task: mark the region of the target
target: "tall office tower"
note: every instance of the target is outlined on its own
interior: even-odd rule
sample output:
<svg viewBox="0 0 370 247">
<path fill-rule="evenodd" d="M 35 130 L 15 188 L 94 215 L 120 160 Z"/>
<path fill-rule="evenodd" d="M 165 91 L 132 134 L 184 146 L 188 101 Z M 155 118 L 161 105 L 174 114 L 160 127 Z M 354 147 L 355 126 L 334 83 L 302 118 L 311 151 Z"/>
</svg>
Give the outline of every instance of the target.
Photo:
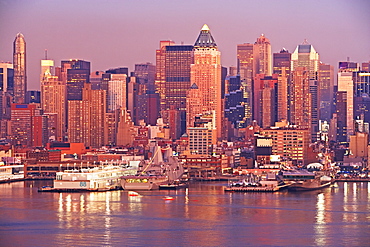
<svg viewBox="0 0 370 247">
<path fill-rule="evenodd" d="M 13 44 L 13 56 L 14 78 L 14 102 L 20 104 L 24 103 L 25 101 L 25 95 L 27 90 L 27 86 L 26 63 L 26 43 L 23 34 L 19 33 L 18 33 Z"/>
<path fill-rule="evenodd" d="M 91 84 L 85 84 L 85 86 L 82 90 L 82 100 L 68 100 L 68 134 L 69 142 L 76 143 L 83 143 L 87 147 L 99 148 L 104 144 L 105 128 L 105 124 L 106 94 L 104 90 L 91 90 Z"/>
<path fill-rule="evenodd" d="M 40 113 L 40 109 L 37 109 L 35 104 L 17 104 L 13 103 L 11 107 L 11 133 L 12 144 L 21 147 L 27 147 L 42 146 L 42 119 Z"/>
<path fill-rule="evenodd" d="M 290 73 L 291 61 L 291 53 L 289 53 L 289 51 L 284 48 L 283 47 L 279 53 L 273 53 L 273 74 L 277 74 L 280 76 L 282 75 L 282 71 L 285 71 L 285 73 L 289 78 Z"/>
<path fill-rule="evenodd" d="M 320 93 L 319 92 L 320 98 L 320 120 L 330 121 L 333 112 L 334 90 L 334 71 L 333 66 L 328 64 L 320 63 L 319 67 L 318 78 Z"/>
<path fill-rule="evenodd" d="M 66 133 L 66 83 L 62 81 L 60 77 L 52 74 L 52 68 L 54 65 L 54 60 L 41 60 L 41 107 L 45 115 L 46 114 L 57 114 L 55 134 L 53 137 L 49 136 L 48 139 L 52 139 L 58 141 L 64 141 Z"/>
<path fill-rule="evenodd" d="M 156 68 L 155 85 L 155 89 L 157 93 L 158 93 L 160 98 L 160 102 L 164 101 L 165 94 L 164 93 L 164 88 L 165 90 L 164 84 L 166 80 L 165 69 L 165 65 L 166 59 L 165 55 L 166 51 L 166 47 L 175 44 L 173 41 L 167 40 L 169 41 L 160 41 L 160 47 L 156 52 Z"/>
<path fill-rule="evenodd" d="M 286 70 L 283 69 L 281 72 L 281 75 L 278 75 L 277 92 L 277 119 L 275 120 L 279 121 L 288 120 L 289 118 L 289 101 L 290 97 L 289 92 L 289 86 L 290 78 L 291 77 L 286 74 Z"/>
<path fill-rule="evenodd" d="M 252 120 L 252 99 L 253 101 L 252 92 L 253 70 L 253 44 L 245 43 L 247 44 L 241 44 L 237 45 L 237 56 L 238 72 L 240 76 L 241 84 L 241 90 L 243 91 L 243 95 L 245 108 L 245 116 L 247 125 L 251 124 Z"/>
<path fill-rule="evenodd" d="M 85 84 L 90 82 L 90 62 L 76 59 L 72 59 L 68 61 L 61 61 L 62 76 L 62 80 L 66 82 L 67 88 L 67 100 L 82 100 L 82 90 Z"/>
<path fill-rule="evenodd" d="M 10 119 L 10 105 L 13 100 L 12 94 L 13 94 L 14 77 L 14 73 L 13 64 L 9 63 L 2 63 L 1 61 L 0 66 L 0 120 L 5 119 Z"/>
<path fill-rule="evenodd" d="M 293 53 L 292 52 L 291 59 L 291 71 L 296 70 L 296 68 L 301 67 L 305 67 L 308 73 L 308 78 L 311 80 L 317 80 L 317 75 L 319 70 L 319 66 L 320 62 L 319 55 L 316 51 L 312 45 L 311 45 L 305 40 L 300 46 L 299 44 Z"/>
<path fill-rule="evenodd" d="M 276 73 L 271 76 L 267 76 L 263 74 L 256 74 L 253 87 L 253 117 L 257 122 L 258 125 L 264 128 L 268 127 L 273 126 L 276 121 L 277 117 L 277 109 L 276 105 L 277 101 L 277 89 L 278 77 Z"/>
<path fill-rule="evenodd" d="M 361 119 L 368 123 L 370 122 L 370 72 L 363 71 L 359 71 L 357 72 L 353 72 L 352 77 L 353 75 L 354 89 L 354 115 L 355 119 Z"/>
<path fill-rule="evenodd" d="M 173 139 L 179 138 L 186 130 L 186 95 L 190 85 L 190 67 L 193 62 L 193 57 L 192 55 L 194 46 L 190 45 L 176 45 L 171 41 L 160 41 L 160 50 L 157 50 L 156 57 L 157 66 L 156 69 L 156 82 L 157 92 L 159 93 L 160 105 L 160 114 L 164 121 L 164 123 L 169 123 L 170 113 L 171 111 L 171 117 L 179 117 L 178 120 L 171 119 L 170 132 L 174 134 Z M 180 112 L 177 114 L 173 114 L 174 109 Z"/>
<path fill-rule="evenodd" d="M 190 68 L 193 61 L 193 57 L 192 55 L 194 46 L 190 45 L 173 45 L 169 46 L 166 46 L 165 55 L 165 72 L 166 78 L 163 91 L 165 96 L 164 101 L 161 97 L 161 115 L 165 123 L 167 123 L 169 119 L 169 111 L 178 110 L 180 119 L 172 121 L 174 123 L 179 123 L 182 125 L 176 126 L 169 126 L 172 133 L 177 133 L 171 138 L 175 139 L 179 138 L 186 130 L 186 98 L 187 92 L 190 86 Z"/>
<path fill-rule="evenodd" d="M 268 76 L 272 76 L 272 64 L 271 45 L 269 39 L 268 39 L 262 34 L 257 40 L 254 44 L 253 49 L 253 77 L 257 74 L 264 74 Z"/>
<path fill-rule="evenodd" d="M 103 83 L 103 75 L 106 73 L 102 71 L 94 71 L 90 73 L 90 77 L 91 89 L 93 90 L 97 90 L 104 89 L 102 85 Z"/>
<path fill-rule="evenodd" d="M 142 101 L 137 97 L 141 94 L 142 90 L 140 90 L 139 85 L 136 81 L 136 77 L 130 77 L 128 82 L 127 85 L 127 109 L 130 114 L 132 121 L 138 125 L 139 121 L 140 120 L 144 119 L 144 115 L 143 118 L 139 117 L 137 113 L 143 112 L 141 111 L 137 111 L 137 107 L 139 106 L 139 108 L 143 105 Z M 147 109 L 146 107 L 142 107 L 141 109 Z M 144 103 L 146 102 L 144 99 Z M 145 116 L 147 115 L 145 112 Z"/>
<path fill-rule="evenodd" d="M 105 119 L 106 121 L 106 107 L 107 109 L 106 102 L 107 100 L 106 91 L 102 90 L 90 90 L 90 100 L 91 114 L 90 119 L 91 125 L 90 134 L 91 138 L 90 143 L 91 147 L 96 148 L 100 148 L 108 142 L 105 138 L 107 130 L 106 125 Z"/>
<path fill-rule="evenodd" d="M 243 95 L 243 91 L 241 89 L 241 85 L 240 76 L 239 75 L 235 76 L 229 76 L 226 80 L 227 84 L 227 88 L 225 96 L 225 118 L 232 124 L 234 129 L 237 129 L 246 127 L 245 114 L 245 107 Z M 230 132 L 227 138 L 229 139 L 234 136 Z"/>
<path fill-rule="evenodd" d="M 155 90 L 155 80 L 156 66 L 150 63 L 144 63 L 142 64 L 135 64 L 135 67 L 134 74 L 137 79 L 137 82 L 146 86 L 147 90 L 151 91 L 149 92 L 154 92 Z"/>
<path fill-rule="evenodd" d="M 215 127 L 217 131 L 217 139 L 221 138 L 223 117 L 221 87 L 221 55 L 207 25 L 205 23 L 194 45 L 194 64 L 191 65 L 191 85 L 196 85 L 201 93 L 201 108 L 199 112 L 194 110 L 191 105 L 187 104 L 187 114 L 191 114 L 188 118 L 187 127 L 193 126 L 195 115 L 207 113 L 214 111 L 215 113 Z M 192 102 L 192 99 L 188 100 Z"/>
<path fill-rule="evenodd" d="M 3 63 L 5 62 L 0 62 L 0 91 L 5 92 L 13 92 L 14 82 L 14 73 L 13 64 L 9 63 L 11 62 Z"/>
<path fill-rule="evenodd" d="M 290 81 L 290 76 L 291 70 L 290 72 L 291 60 L 291 53 L 284 48 L 278 53 L 273 53 L 273 74 L 278 74 L 278 102 L 277 106 L 278 108 L 277 121 L 288 120 L 289 110 L 289 104 L 288 104 L 290 97 L 289 91 Z"/>
<path fill-rule="evenodd" d="M 348 69 L 339 69 L 338 74 L 338 86 L 336 95 L 336 111 L 338 118 L 338 127 L 342 121 L 342 126 L 346 128 L 347 141 L 349 141 L 349 136 L 354 134 L 354 85 L 353 78 L 352 73 L 353 75 L 352 68 Z M 342 106 L 345 102 L 345 109 L 340 110 L 338 104 L 343 101 Z M 341 99 L 337 98 L 341 95 Z"/>
<path fill-rule="evenodd" d="M 117 110 L 118 109 L 122 108 L 126 109 L 127 107 L 126 100 L 127 102 L 127 91 L 126 87 L 127 75 L 125 74 L 110 74 L 110 79 L 108 82 L 107 101 L 108 99 L 108 112 L 112 112 Z"/>
<path fill-rule="evenodd" d="M 335 124 L 336 124 L 334 132 L 334 136 L 333 138 L 336 142 L 341 143 L 348 143 L 347 136 L 347 125 L 348 127 L 347 118 L 347 102 L 348 104 L 347 97 L 347 92 L 343 91 L 338 91 L 336 97 L 336 112 L 333 116 L 333 120 L 337 120 L 330 123 Z"/>
<path fill-rule="evenodd" d="M 319 88 L 318 81 L 316 80 L 309 80 L 309 87 L 311 106 L 311 131 L 312 143 L 314 143 L 320 139 L 319 132 L 319 110 L 320 106 L 319 95 Z"/>
<path fill-rule="evenodd" d="M 311 130 L 311 124 L 312 120 L 311 113 L 311 96 L 309 84 L 308 73 L 304 67 L 298 67 L 293 71 L 291 72 L 292 78 L 290 91 L 291 89 L 290 112 L 290 122 L 294 125 Z"/>
</svg>

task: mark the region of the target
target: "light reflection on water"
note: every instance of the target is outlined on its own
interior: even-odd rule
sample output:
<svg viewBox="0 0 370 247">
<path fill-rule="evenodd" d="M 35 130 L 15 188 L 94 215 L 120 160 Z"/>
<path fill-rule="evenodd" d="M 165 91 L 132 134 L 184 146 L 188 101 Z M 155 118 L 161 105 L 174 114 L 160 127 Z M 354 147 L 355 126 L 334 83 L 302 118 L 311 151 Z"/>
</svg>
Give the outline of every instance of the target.
<svg viewBox="0 0 370 247">
<path fill-rule="evenodd" d="M 61 246 L 117 246 L 121 245 L 140 246 L 147 244 L 154 246 L 231 246 L 239 245 L 250 246 L 304 245 L 309 246 L 333 246 L 337 245 L 360 246 L 367 242 L 370 229 L 370 183 L 338 183 L 338 186 L 310 192 L 292 193 L 284 191 L 275 193 L 227 193 L 223 191 L 222 183 L 191 184 L 189 188 L 177 191 L 162 191 L 140 192 L 142 197 L 130 196 L 124 191 L 81 193 L 38 193 L 37 189 L 43 182 L 20 182 L 9 184 L 0 184 L 0 225 L 1 241 L 4 246 L 26 246 L 30 243 L 35 246 L 50 246 L 50 243 L 57 243 Z M 162 200 L 167 194 L 175 199 L 171 201 Z"/>
</svg>

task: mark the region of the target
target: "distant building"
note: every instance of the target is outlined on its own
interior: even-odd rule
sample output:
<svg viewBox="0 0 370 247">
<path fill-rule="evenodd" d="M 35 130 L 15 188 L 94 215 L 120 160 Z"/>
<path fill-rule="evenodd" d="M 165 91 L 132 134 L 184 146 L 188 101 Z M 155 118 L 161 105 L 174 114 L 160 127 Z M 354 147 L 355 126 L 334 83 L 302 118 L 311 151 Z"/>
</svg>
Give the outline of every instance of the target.
<svg viewBox="0 0 370 247">
<path fill-rule="evenodd" d="M 189 103 L 187 102 L 187 124 L 187 128 L 192 127 L 194 123 L 196 115 L 207 113 L 214 111 L 215 117 L 215 127 L 217 131 L 217 138 L 221 138 L 223 117 L 223 111 L 221 91 L 222 87 L 221 82 L 221 55 L 207 25 L 204 25 L 194 45 L 194 62 L 191 66 L 191 85 L 196 85 L 200 94 L 200 105 L 194 107 Z M 187 101 L 194 101 L 189 93 Z"/>
<path fill-rule="evenodd" d="M 272 64 L 271 49 L 271 45 L 269 39 L 264 36 L 264 34 L 261 34 L 261 35 L 254 44 L 253 51 L 253 77 L 257 74 L 264 74 L 268 76 L 272 76 Z"/>
<path fill-rule="evenodd" d="M 27 89 L 27 84 L 26 61 L 26 43 L 23 34 L 19 33 L 18 33 L 14 41 L 13 46 L 13 57 L 14 79 L 14 102 L 20 104 L 24 104 L 25 102 L 26 93 Z"/>
<path fill-rule="evenodd" d="M 57 141 L 61 141 L 65 140 L 66 132 L 66 122 L 67 124 L 66 113 L 67 108 L 66 101 L 66 83 L 62 81 L 62 77 L 52 74 L 52 68 L 54 65 L 54 60 L 41 60 L 41 69 L 42 67 L 40 78 L 41 76 L 41 107 L 45 115 L 46 114 L 56 114 L 56 120 L 52 125 L 55 129 L 52 135 L 55 134 L 52 139 Z M 48 139 L 51 137 L 49 135 Z M 54 122 L 54 120 L 51 121 Z"/>
<path fill-rule="evenodd" d="M 40 113 L 40 109 L 37 109 L 35 104 L 12 104 L 11 109 L 11 136 L 12 144 L 21 147 L 31 147 L 42 146 L 42 132 L 43 130 L 42 117 Z"/>
</svg>

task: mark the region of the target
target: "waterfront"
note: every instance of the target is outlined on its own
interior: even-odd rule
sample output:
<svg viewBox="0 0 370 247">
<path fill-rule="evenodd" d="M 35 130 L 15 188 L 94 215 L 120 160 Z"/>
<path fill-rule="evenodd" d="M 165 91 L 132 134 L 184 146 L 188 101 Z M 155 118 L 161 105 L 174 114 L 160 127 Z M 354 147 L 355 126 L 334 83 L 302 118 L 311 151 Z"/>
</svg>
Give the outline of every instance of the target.
<svg viewBox="0 0 370 247">
<path fill-rule="evenodd" d="M 1 246 L 177 246 L 330 246 L 368 246 L 370 227 L 370 182 L 338 182 L 335 186 L 316 191 L 294 193 L 285 191 L 273 193 L 234 193 L 224 192 L 222 187 L 226 182 L 191 183 L 189 188 L 176 191 L 165 190 L 141 192 L 142 197 L 129 197 L 127 191 L 94 192 L 88 193 L 37 193 L 38 186 L 51 185 L 51 181 L 26 181 L 6 184 L 0 184 L 0 238 Z M 175 198 L 171 201 L 162 200 L 167 195 Z"/>
</svg>

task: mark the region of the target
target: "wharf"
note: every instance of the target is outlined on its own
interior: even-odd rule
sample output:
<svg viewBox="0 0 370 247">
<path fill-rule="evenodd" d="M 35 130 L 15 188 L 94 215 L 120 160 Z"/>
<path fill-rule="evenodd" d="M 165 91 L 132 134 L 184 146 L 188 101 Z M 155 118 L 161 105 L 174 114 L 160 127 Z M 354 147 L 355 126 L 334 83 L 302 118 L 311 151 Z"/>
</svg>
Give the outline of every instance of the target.
<svg viewBox="0 0 370 247">
<path fill-rule="evenodd" d="M 276 192 L 286 188 L 290 185 L 288 184 L 289 185 L 276 186 L 270 187 L 272 186 L 260 186 L 254 187 L 250 186 L 238 187 L 234 186 L 230 187 L 226 187 L 225 186 L 224 191 L 231 192 Z"/>
<path fill-rule="evenodd" d="M 188 184 L 186 183 L 181 183 L 179 184 L 165 184 L 159 185 L 159 189 L 164 190 L 174 190 L 183 188 L 187 188 L 188 186 Z"/>
<path fill-rule="evenodd" d="M 370 182 L 370 178 L 337 178 L 336 177 L 335 182 Z"/>
<path fill-rule="evenodd" d="M 47 186 L 38 189 L 38 192 L 103 192 L 117 190 L 121 190 L 121 188 L 111 187 L 113 188 L 107 188 L 89 189 L 71 188 L 59 188 L 47 187 Z"/>
</svg>

